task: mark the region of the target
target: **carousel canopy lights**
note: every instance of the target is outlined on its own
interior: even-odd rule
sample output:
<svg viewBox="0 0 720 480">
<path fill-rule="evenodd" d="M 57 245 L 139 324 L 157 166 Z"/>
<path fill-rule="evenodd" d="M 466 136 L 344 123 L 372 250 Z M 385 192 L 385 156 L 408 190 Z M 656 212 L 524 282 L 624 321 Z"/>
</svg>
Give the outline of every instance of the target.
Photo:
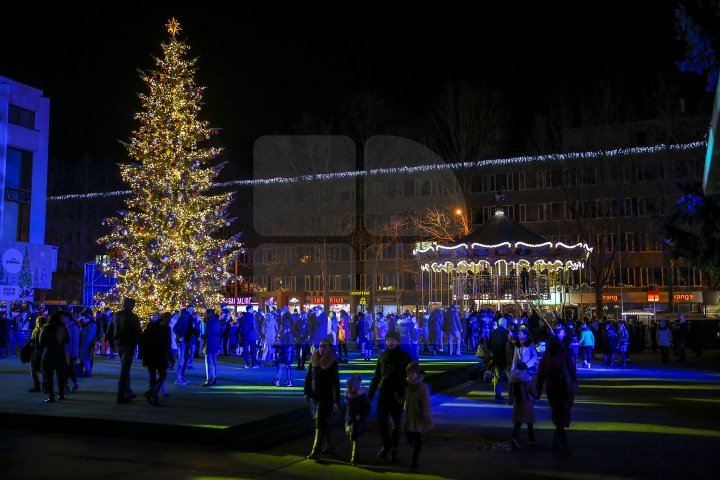
<svg viewBox="0 0 720 480">
<path fill-rule="evenodd" d="M 412 253 L 418 260 L 423 271 L 456 271 L 463 269 L 479 272 L 480 267 L 507 265 L 517 268 L 523 266 L 532 270 L 575 270 L 583 267 L 585 261 L 593 249 L 585 243 L 570 245 L 560 242 L 555 243 L 548 241 L 506 216 L 498 209 L 495 215 L 476 231 L 461 239 L 455 244 L 420 244 Z"/>
</svg>

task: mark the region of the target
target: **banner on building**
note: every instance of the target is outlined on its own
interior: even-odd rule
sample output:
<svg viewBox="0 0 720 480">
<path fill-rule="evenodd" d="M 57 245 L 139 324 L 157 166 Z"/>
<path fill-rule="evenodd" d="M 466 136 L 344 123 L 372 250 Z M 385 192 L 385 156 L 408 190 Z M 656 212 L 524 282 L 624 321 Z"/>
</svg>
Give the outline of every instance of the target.
<svg viewBox="0 0 720 480">
<path fill-rule="evenodd" d="M 0 300 L 32 301 L 34 296 L 34 288 L 51 289 L 52 273 L 56 270 L 57 258 L 57 248 L 52 246 L 8 241 L 0 241 Z"/>
</svg>

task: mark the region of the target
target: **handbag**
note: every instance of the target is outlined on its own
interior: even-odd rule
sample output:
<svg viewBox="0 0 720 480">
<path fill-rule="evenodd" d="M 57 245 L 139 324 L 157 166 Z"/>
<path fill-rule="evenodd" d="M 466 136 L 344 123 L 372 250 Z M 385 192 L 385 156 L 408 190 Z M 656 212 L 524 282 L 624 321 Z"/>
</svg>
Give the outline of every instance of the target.
<svg viewBox="0 0 720 480">
<path fill-rule="evenodd" d="M 579 388 L 576 380 L 572 378 L 567 365 L 567 361 L 563 361 L 563 366 L 561 372 L 561 379 L 565 388 L 565 390 L 569 395 L 574 396 L 577 394 Z"/>
</svg>

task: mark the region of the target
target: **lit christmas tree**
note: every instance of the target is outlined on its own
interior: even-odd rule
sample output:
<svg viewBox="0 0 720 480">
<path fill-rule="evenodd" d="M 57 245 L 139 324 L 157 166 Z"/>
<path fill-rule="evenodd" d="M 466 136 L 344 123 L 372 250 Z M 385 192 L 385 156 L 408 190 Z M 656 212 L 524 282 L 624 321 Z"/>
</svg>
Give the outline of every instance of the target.
<svg viewBox="0 0 720 480">
<path fill-rule="evenodd" d="M 237 240 L 239 234 L 229 239 L 219 239 L 211 236 L 232 222 L 226 217 L 233 194 L 206 195 L 223 165 L 214 161 L 221 151 L 215 147 L 201 148 L 197 144 L 218 132 L 197 118 L 204 88 L 197 86 L 194 80 L 196 60 L 186 59 L 188 45 L 176 37 L 181 28 L 174 18 L 167 25 L 170 36 L 170 42 L 162 45 L 165 57 L 156 59 L 156 69 L 140 75 L 149 87 L 149 95 L 141 94 L 142 111 L 135 116 L 141 125 L 126 146 L 134 162 L 120 166 L 122 177 L 134 193 L 126 200 L 127 209 L 104 221 L 111 229 L 111 233 L 97 241 L 106 247 L 112 260 L 104 270 L 118 280 L 113 290 L 99 296 L 98 300 L 113 308 L 118 308 L 124 296 L 136 299 L 135 311 L 144 318 L 152 312 L 172 310 L 191 303 L 199 309 L 217 306 L 223 298 L 219 290 L 236 278 L 227 270 L 241 252 L 241 245 Z"/>
<path fill-rule="evenodd" d="M 25 298 L 31 295 L 33 285 L 28 252 L 26 247 L 24 252 L 21 270 L 19 274 L 18 285 L 21 289 L 21 296 Z"/>
</svg>

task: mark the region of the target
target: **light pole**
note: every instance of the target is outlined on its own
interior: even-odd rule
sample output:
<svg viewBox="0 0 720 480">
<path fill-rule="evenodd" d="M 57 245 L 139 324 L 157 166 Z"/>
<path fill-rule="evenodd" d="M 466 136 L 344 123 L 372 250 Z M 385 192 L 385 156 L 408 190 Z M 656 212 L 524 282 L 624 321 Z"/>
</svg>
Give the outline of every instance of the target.
<svg viewBox="0 0 720 480">
<path fill-rule="evenodd" d="M 470 232 L 470 226 L 469 219 L 464 210 L 463 209 L 458 207 L 455 211 L 455 214 L 460 217 L 464 236 L 469 234 Z"/>
</svg>

